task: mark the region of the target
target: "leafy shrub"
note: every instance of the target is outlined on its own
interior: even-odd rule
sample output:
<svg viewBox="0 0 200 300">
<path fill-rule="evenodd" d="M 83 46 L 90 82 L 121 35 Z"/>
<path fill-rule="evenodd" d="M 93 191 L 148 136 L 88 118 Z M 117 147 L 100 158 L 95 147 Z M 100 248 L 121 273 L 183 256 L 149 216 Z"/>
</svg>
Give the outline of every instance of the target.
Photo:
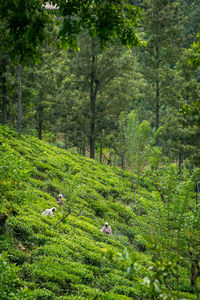
<svg viewBox="0 0 200 300">
<path fill-rule="evenodd" d="M 115 271 L 117 272 L 112 272 L 105 274 L 101 274 L 103 275 L 100 279 L 99 277 L 98 286 L 99 288 L 101 285 L 101 289 L 105 292 L 112 290 L 117 286 L 119 286 L 119 282 L 121 286 L 127 286 L 127 288 L 133 287 L 133 283 L 132 281 L 125 277 L 127 276 L 126 272 L 125 272 Z"/>
<path fill-rule="evenodd" d="M 9 261 L 18 265 L 22 265 L 25 261 L 27 261 L 29 256 L 26 253 L 16 249 L 13 249 L 7 252 Z"/>
<path fill-rule="evenodd" d="M 174 296 L 176 296 L 178 300 L 179 299 L 184 299 L 182 300 L 188 299 L 186 300 L 193 299 L 197 299 L 196 295 L 189 293 L 185 292 L 173 291 Z"/>
<path fill-rule="evenodd" d="M 48 235 L 42 234 L 35 234 L 31 237 L 30 241 L 35 245 L 42 246 L 40 245 L 45 245 L 49 240 L 49 239 Z"/>
<path fill-rule="evenodd" d="M 128 237 L 124 235 L 120 235 L 119 233 L 115 234 L 117 233 L 114 233 L 115 236 L 114 236 L 117 241 L 121 243 L 119 244 L 121 244 L 125 246 L 129 246 L 130 242 L 129 244 L 129 240 Z"/>
<path fill-rule="evenodd" d="M 72 287 L 72 293 L 80 296 L 87 297 L 87 299 L 92 299 L 97 298 L 98 300 L 98 297 L 102 295 L 102 293 L 99 289 L 93 288 L 88 287 L 82 284 L 73 284 Z"/>
<path fill-rule="evenodd" d="M 9 226 L 11 227 L 12 231 L 14 237 L 20 240 L 26 244 L 30 242 L 32 238 L 33 234 L 33 231 L 31 227 L 27 224 L 20 222 L 21 221 L 14 218 L 12 218 L 9 222 Z"/>
<path fill-rule="evenodd" d="M 112 292 L 107 292 L 103 295 L 99 297 L 101 298 L 98 299 L 103 300 L 128 300 L 132 299 L 132 298 L 122 295 L 117 294 Z"/>
<path fill-rule="evenodd" d="M 137 250 L 140 252 L 145 252 L 146 250 L 146 245 L 144 239 L 140 236 L 138 234 L 134 240 L 134 245 L 135 245 Z"/>
<path fill-rule="evenodd" d="M 125 224 L 118 224 L 118 222 L 115 226 L 115 227 L 119 233 L 120 233 L 126 236 L 127 238 L 128 236 L 129 241 L 132 242 L 136 234 L 135 230 L 134 228 L 129 226 Z"/>
<path fill-rule="evenodd" d="M 93 252 L 89 251 L 84 251 L 84 262 L 87 264 L 92 264 L 92 265 L 100 267 L 102 263 L 102 256 Z"/>
<path fill-rule="evenodd" d="M 42 257 L 49 256 L 53 256 L 54 258 L 61 257 L 65 258 L 69 260 L 69 255 L 73 255 L 73 251 L 67 247 L 62 244 L 55 243 L 53 244 L 48 245 L 38 247 L 37 249 L 32 251 L 32 260 L 34 261 L 39 256 L 44 256 Z"/>
<path fill-rule="evenodd" d="M 7 259 L 3 256 L 0 254 L 0 296 L 2 300 L 9 300 L 13 298 L 17 291 L 22 285 L 22 281 L 19 278 L 18 271 L 19 273 L 19 268 L 17 267 L 13 264 L 9 263 Z"/>
<path fill-rule="evenodd" d="M 113 288 L 113 292 L 116 294 L 123 295 L 125 295 L 132 298 L 133 299 L 137 299 L 138 294 L 138 290 L 136 288 L 132 287 L 127 287 L 127 285 L 118 285 L 120 286 L 116 286 Z"/>
<path fill-rule="evenodd" d="M 9 145 L 3 144 L 1 145 L 0 151 L 1 155 L 0 156 L 0 166 L 1 164 L 0 172 L 0 176 L 1 180 L 6 180 L 10 179 L 14 184 L 15 185 L 17 185 L 28 178 L 29 178 L 32 169 L 30 163 L 24 158 L 12 149 Z"/>
<path fill-rule="evenodd" d="M 70 289 L 70 283 L 78 283 L 83 282 L 81 283 L 91 282 L 93 279 L 93 273 L 87 268 L 80 263 L 70 262 L 65 259 L 60 258 L 48 257 L 38 257 L 32 265 L 27 264 L 27 263 L 22 266 L 24 276 L 29 278 L 29 280 L 33 280 L 38 283 L 51 282 L 58 284 L 61 288 Z"/>
<path fill-rule="evenodd" d="M 63 290 L 62 289 L 59 285 L 60 284 L 50 281 L 51 282 L 45 281 L 42 283 L 40 283 L 41 288 L 44 288 L 56 294 L 58 294 L 62 293 Z"/>
<path fill-rule="evenodd" d="M 101 218 L 105 218 L 105 214 L 107 210 L 107 209 L 105 205 L 101 205 L 103 204 L 99 201 L 100 202 L 95 201 L 97 202 L 90 203 L 92 208 L 94 211 L 96 216 Z"/>
<path fill-rule="evenodd" d="M 20 291 L 17 295 L 17 299 L 37 300 L 52 300 L 56 299 L 55 295 L 50 291 L 49 290 L 44 288 L 39 289 L 39 288 L 33 290 L 33 291 L 29 289 L 25 288 L 24 290 Z M 14 299 L 16 299 L 15 297 Z"/>
<path fill-rule="evenodd" d="M 1 235 L 0 233 L 0 253 L 4 251 L 6 251 L 10 249 L 13 249 L 14 248 L 14 244 L 12 239 L 9 237 L 5 235 Z"/>
<path fill-rule="evenodd" d="M 46 187 L 46 183 L 41 180 L 40 180 L 33 178 L 29 178 L 29 181 L 32 186 L 36 188 L 39 188 L 45 190 Z"/>
<path fill-rule="evenodd" d="M 169 247 L 173 251 L 177 238 L 177 232 L 179 228 L 184 229 L 180 235 L 180 252 L 185 251 L 185 259 L 179 270 L 179 292 L 172 292 L 178 298 L 193 299 L 189 281 L 191 261 L 188 254 L 188 245 L 196 239 L 190 248 L 198 253 L 199 234 L 198 229 L 199 211 L 197 205 L 195 215 L 194 181 L 184 188 L 174 167 L 151 171 L 141 179 L 141 184 L 137 191 L 137 201 L 133 200 L 133 190 L 131 186 L 129 172 L 107 167 L 92 160 L 65 151 L 31 137 L 23 137 L 19 140 L 15 132 L 0 126 L 0 141 L 3 145 L 0 151 L 0 167 L 3 162 L 3 171 L 0 181 L 1 212 L 11 215 L 8 221 L 12 238 L 0 235 L 0 250 L 5 252 L 7 265 L 3 276 L 4 280 L 10 273 L 11 286 L 4 282 L 6 299 L 57 299 L 61 300 L 72 299 L 139 299 L 148 294 L 145 287 L 141 285 L 142 279 L 148 272 L 147 267 L 152 258 L 152 249 L 146 247 L 146 238 L 149 246 L 151 238 L 148 234 L 153 232 L 156 236 L 155 240 L 171 246 L 162 250 L 166 251 Z M 131 244 L 136 250 L 138 260 L 131 261 L 132 273 L 127 273 L 128 264 L 118 254 Z M 56 202 L 55 197 L 60 191 L 64 196 L 66 202 L 71 208 L 71 214 L 57 226 L 53 227 L 62 218 L 64 209 L 59 207 Z M 106 220 L 111 224 L 113 231 L 113 237 L 104 234 L 99 231 Z M 52 218 L 41 216 L 43 210 L 56 205 L 57 210 Z M 155 183 L 159 184 L 160 189 L 168 201 L 167 205 L 163 205 L 160 194 L 155 188 Z M 174 290 L 178 289 L 176 280 L 170 273 L 169 286 Z M 28 255 L 17 248 L 18 239 L 30 251 Z M 104 250 L 109 246 L 115 254 L 110 261 Z M 186 215 L 184 209 L 189 206 L 193 207 Z M 81 189 L 74 193 L 74 188 L 80 185 Z M 25 282 L 16 279 L 22 276 Z M 20 268 L 15 266 L 11 262 L 18 264 Z M 126 204 L 131 203 L 131 210 Z M 177 216 L 184 217 L 178 220 Z"/>
</svg>

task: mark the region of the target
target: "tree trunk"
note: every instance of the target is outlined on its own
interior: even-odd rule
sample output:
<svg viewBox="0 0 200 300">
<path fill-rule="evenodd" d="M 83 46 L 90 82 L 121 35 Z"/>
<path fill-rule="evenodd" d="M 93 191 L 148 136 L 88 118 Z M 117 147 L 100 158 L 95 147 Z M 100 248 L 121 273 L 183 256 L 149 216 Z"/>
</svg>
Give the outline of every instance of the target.
<svg viewBox="0 0 200 300">
<path fill-rule="evenodd" d="M 40 105 L 39 109 L 38 118 L 38 137 L 41 141 L 42 139 L 42 133 L 43 125 L 42 112 L 42 108 Z"/>
<path fill-rule="evenodd" d="M 182 148 L 180 148 L 179 155 L 179 164 L 178 162 L 179 166 L 179 175 L 181 178 L 182 174 L 182 164 L 183 160 L 182 155 Z"/>
<path fill-rule="evenodd" d="M 200 179 L 196 178 L 196 189 L 195 187 L 196 195 L 196 206 L 198 203 L 198 196 L 200 199 L 200 195 L 199 184 L 199 180 Z"/>
<path fill-rule="evenodd" d="M 121 166 L 124 171 L 125 168 L 125 156 L 126 155 L 122 154 L 121 159 Z"/>
<path fill-rule="evenodd" d="M 39 97 L 39 102 L 37 107 L 38 113 L 38 137 L 41 141 L 42 140 L 42 136 L 43 122 L 43 107 L 42 102 L 43 98 L 43 94 L 44 93 L 40 92 Z"/>
<path fill-rule="evenodd" d="M 67 133 L 65 131 L 64 136 L 64 143 L 66 150 L 67 148 Z"/>
<path fill-rule="evenodd" d="M 103 145 L 103 136 L 102 131 L 101 129 L 100 142 L 100 154 L 99 159 L 100 163 L 102 163 L 102 159 Z"/>
<path fill-rule="evenodd" d="M 159 81 L 157 78 L 156 83 L 156 131 L 159 129 L 160 125 L 159 115 L 160 105 L 160 90 L 159 85 Z"/>
<path fill-rule="evenodd" d="M 155 127 L 156 131 L 159 129 L 160 125 L 160 88 L 159 75 L 157 72 L 156 86 L 156 122 Z M 156 65 L 157 71 L 158 72 L 160 64 L 159 59 L 159 48 L 157 44 L 156 49 L 156 53 L 155 57 L 156 61 Z M 156 144 L 158 147 L 159 140 L 158 142 L 158 137 L 156 137 Z"/>
<path fill-rule="evenodd" d="M 96 131 L 96 99 L 98 87 L 99 83 L 96 77 L 97 58 L 97 56 L 93 54 L 92 57 L 92 70 L 90 76 L 90 103 L 91 115 L 90 134 L 90 158 L 95 159 L 95 149 Z M 92 48 L 94 51 L 94 40 L 92 44 Z"/>
<path fill-rule="evenodd" d="M 20 138 L 21 136 L 21 131 L 22 115 L 22 90 L 21 73 L 21 64 L 19 64 L 18 67 L 18 134 Z"/>
<path fill-rule="evenodd" d="M 7 234 L 8 236 L 9 232 L 8 227 L 6 223 L 6 221 L 8 217 L 8 216 L 9 215 L 5 214 L 0 213 L 0 232 L 4 234 Z"/>
<path fill-rule="evenodd" d="M 121 167 L 124 171 L 125 167 L 125 152 L 123 148 L 122 147 L 121 160 Z M 125 130 L 123 127 L 122 136 L 122 142 L 120 142 L 124 144 L 122 145 L 126 145 Z"/>
<path fill-rule="evenodd" d="M 95 131 L 96 115 L 96 98 L 95 100 L 94 96 L 92 92 L 90 96 L 91 112 L 91 117 L 90 134 L 90 158 L 94 159 L 95 157 L 95 139 L 96 135 Z M 93 88 L 93 83 L 91 83 L 91 91 Z"/>
<path fill-rule="evenodd" d="M 6 79 L 5 75 L 6 69 L 6 61 L 3 61 L 2 68 L 1 77 L 1 81 L 2 97 L 2 123 L 4 126 L 7 122 L 7 94 Z"/>
<path fill-rule="evenodd" d="M 85 139 L 84 132 L 81 132 L 82 139 L 79 146 L 77 146 L 78 151 L 81 155 L 85 156 L 86 149 L 85 146 Z"/>
<path fill-rule="evenodd" d="M 42 128 L 43 122 L 40 118 L 39 120 L 38 125 L 38 137 L 41 141 L 42 139 Z"/>
<path fill-rule="evenodd" d="M 191 267 L 191 276 L 190 280 L 191 288 L 194 289 L 195 287 L 197 278 L 200 276 L 199 258 L 197 258 L 192 262 Z"/>
</svg>

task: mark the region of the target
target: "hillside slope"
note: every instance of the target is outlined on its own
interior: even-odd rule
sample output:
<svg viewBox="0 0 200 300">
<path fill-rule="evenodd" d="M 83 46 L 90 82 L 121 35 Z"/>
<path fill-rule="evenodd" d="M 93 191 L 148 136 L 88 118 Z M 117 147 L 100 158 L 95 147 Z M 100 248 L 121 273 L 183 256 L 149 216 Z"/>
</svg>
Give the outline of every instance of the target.
<svg viewBox="0 0 200 300">
<path fill-rule="evenodd" d="M 13 265 L 9 265 L 7 272 L 13 272 L 21 280 L 12 286 L 8 285 L 7 295 L 10 300 L 15 289 L 15 296 L 29 299 L 68 299 L 80 297 L 89 298 L 100 296 L 104 299 L 126 299 L 126 296 L 138 298 L 137 282 L 132 280 L 128 274 L 126 266 L 121 260 L 112 258 L 113 253 L 122 253 L 131 243 L 133 247 L 143 247 L 135 225 L 135 215 L 127 204 L 132 200 L 133 196 L 129 181 L 128 174 L 122 174 L 119 169 L 113 169 L 89 159 L 73 154 L 38 140 L 32 137 L 23 137 L 19 139 L 14 131 L 1 127 L 0 141 L 1 145 L 1 159 L 0 180 L 1 202 L 0 213 L 9 213 L 8 222 L 11 236 L 1 235 L 0 250 L 4 253 L 2 259 L 8 258 L 7 265 L 10 261 L 18 266 L 16 270 Z M 106 221 L 110 222 L 113 232 L 113 236 L 108 236 L 99 231 Z M 40 215 L 44 210 L 53 206 L 57 209 L 53 217 L 47 217 Z M 59 193 L 63 193 L 65 206 L 60 207 L 55 200 Z M 63 217 L 64 212 L 70 208 L 71 213 L 65 219 L 55 226 Z M 138 253 L 144 261 L 147 257 Z"/>
<path fill-rule="evenodd" d="M 175 299 L 197 299 L 193 293 L 188 293 L 190 267 L 183 260 L 177 270 L 179 277 L 175 277 L 168 262 L 156 262 L 156 252 L 150 250 L 146 236 L 152 233 L 159 240 L 168 247 L 166 236 L 175 237 L 176 227 L 169 232 L 165 225 L 167 218 L 172 219 L 158 192 L 152 188 L 152 184 L 147 178 L 141 182 L 135 201 L 130 181 L 130 174 L 119 169 L 106 166 L 84 157 L 68 152 L 29 136 L 18 137 L 16 132 L 8 128 L 0 126 L 0 213 L 8 215 L 9 236 L 4 232 L 0 232 L 0 294 L 2 299 L 101 299 L 105 300 L 126 299 L 171 299 L 170 292 L 177 295 Z M 99 231 L 106 221 L 110 223 L 114 235 L 109 236 Z M 54 216 L 45 217 L 41 214 L 45 208 L 57 207 Z M 60 208 L 55 199 L 61 192 L 64 197 L 64 205 Z M 164 274 L 171 274 L 169 278 L 170 289 L 165 283 L 162 287 Z M 174 246 L 172 243 L 171 252 L 173 257 Z M 184 194 L 180 193 L 180 202 Z M 187 208 L 183 202 L 183 209 Z"/>
</svg>

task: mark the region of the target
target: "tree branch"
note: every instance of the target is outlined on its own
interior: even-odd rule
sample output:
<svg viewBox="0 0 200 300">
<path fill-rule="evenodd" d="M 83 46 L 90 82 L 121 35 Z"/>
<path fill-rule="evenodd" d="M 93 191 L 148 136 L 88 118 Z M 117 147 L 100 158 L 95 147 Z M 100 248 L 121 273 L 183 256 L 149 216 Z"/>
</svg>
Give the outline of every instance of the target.
<svg viewBox="0 0 200 300">
<path fill-rule="evenodd" d="M 64 221 L 65 218 L 71 213 L 71 209 L 69 208 L 68 207 L 68 211 L 66 215 L 65 212 L 61 220 L 60 220 L 51 228 L 54 228 L 59 224 Z"/>
<path fill-rule="evenodd" d="M 155 186 L 160 195 L 163 202 L 164 203 L 166 204 L 166 201 L 163 194 L 157 185 L 155 183 Z"/>
</svg>

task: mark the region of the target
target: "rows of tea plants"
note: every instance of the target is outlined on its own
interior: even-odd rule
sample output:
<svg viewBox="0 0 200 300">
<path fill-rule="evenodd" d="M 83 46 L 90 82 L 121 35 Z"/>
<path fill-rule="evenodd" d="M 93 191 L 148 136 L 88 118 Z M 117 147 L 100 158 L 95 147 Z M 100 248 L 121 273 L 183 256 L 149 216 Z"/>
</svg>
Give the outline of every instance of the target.
<svg viewBox="0 0 200 300">
<path fill-rule="evenodd" d="M 166 295 L 163 291 L 156 291 L 156 282 L 148 278 L 150 284 L 155 285 L 154 289 L 147 288 L 146 283 L 153 257 L 146 237 L 151 220 L 147 215 L 151 215 L 151 208 L 155 209 L 154 205 L 149 204 L 153 191 L 148 182 L 144 182 L 138 190 L 135 200 L 128 172 L 123 172 L 119 169 L 106 166 L 95 161 L 69 152 L 29 136 L 18 138 L 17 133 L 7 127 L 0 127 L 0 212 L 8 215 L 9 234 L 0 234 L 0 267 L 1 271 L 0 284 L 0 292 L 2 299 L 121 299 L 150 299 L 155 295 Z M 106 221 L 110 223 L 114 235 L 109 236 L 99 231 Z M 43 216 L 42 213 L 46 208 L 57 207 L 54 216 Z M 180 299 L 193 299 L 193 295 L 179 290 Z M 64 197 L 64 204 L 61 208 L 57 203 L 56 198 L 60 192 Z M 182 273 L 187 273 L 187 268 L 182 267 Z M 130 257 L 127 253 L 132 253 Z"/>
</svg>

